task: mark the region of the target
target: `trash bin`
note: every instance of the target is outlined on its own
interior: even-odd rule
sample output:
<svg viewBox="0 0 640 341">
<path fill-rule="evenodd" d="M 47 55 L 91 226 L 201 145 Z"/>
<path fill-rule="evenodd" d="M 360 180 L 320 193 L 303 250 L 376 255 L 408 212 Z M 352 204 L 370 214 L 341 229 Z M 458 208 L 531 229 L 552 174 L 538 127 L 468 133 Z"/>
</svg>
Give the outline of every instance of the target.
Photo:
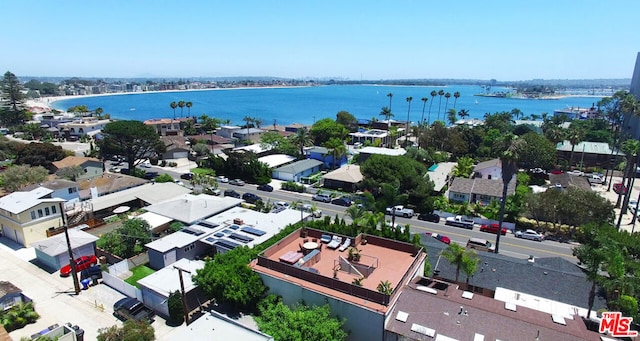
<svg viewBox="0 0 640 341">
<path fill-rule="evenodd" d="M 75 329 L 76 339 L 78 341 L 83 341 L 84 339 L 84 335 L 85 331 L 82 329 L 77 326 L 73 326 L 76 327 L 78 327 L 77 329 L 73 328 Z"/>
<path fill-rule="evenodd" d="M 91 279 L 87 278 L 88 279 L 83 279 L 81 282 L 81 283 L 83 287 L 82 289 L 85 290 L 87 290 L 91 281 Z"/>
</svg>

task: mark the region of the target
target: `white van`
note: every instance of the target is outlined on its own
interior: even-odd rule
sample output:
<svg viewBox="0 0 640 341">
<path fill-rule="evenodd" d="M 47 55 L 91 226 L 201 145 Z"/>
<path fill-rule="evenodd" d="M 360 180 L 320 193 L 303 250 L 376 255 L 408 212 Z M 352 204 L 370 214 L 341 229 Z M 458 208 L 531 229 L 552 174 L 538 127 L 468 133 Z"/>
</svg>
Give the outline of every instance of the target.
<svg viewBox="0 0 640 341">
<path fill-rule="evenodd" d="M 494 253 L 495 251 L 495 246 L 492 245 L 492 243 L 484 239 L 476 238 L 470 238 L 467 243 L 466 247 L 468 248 Z"/>
<path fill-rule="evenodd" d="M 592 174 L 588 176 L 588 179 L 589 183 L 594 184 L 603 184 L 604 182 L 604 180 L 600 175 Z"/>
</svg>

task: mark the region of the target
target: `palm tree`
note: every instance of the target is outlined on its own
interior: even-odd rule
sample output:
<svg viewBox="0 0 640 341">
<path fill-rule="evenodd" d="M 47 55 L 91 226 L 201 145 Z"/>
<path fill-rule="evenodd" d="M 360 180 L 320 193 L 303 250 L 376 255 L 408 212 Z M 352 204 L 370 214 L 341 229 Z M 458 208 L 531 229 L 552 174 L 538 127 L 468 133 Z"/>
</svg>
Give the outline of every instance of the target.
<svg viewBox="0 0 640 341">
<path fill-rule="evenodd" d="M 188 116 L 190 116 L 190 108 L 192 107 L 193 103 L 191 101 L 187 101 L 186 104 L 185 104 L 188 109 Z"/>
<path fill-rule="evenodd" d="M 420 122 L 418 126 L 418 132 L 416 135 L 418 138 L 417 137 L 418 149 L 420 146 L 420 138 L 419 138 L 421 131 L 422 127 L 424 123 L 424 114 L 426 106 L 428 99 L 427 97 L 422 97 L 421 100 L 423 101 L 423 105 L 421 118 Z"/>
<path fill-rule="evenodd" d="M 456 109 L 450 109 L 448 113 L 447 114 L 450 125 L 454 125 L 457 119 L 457 114 L 455 110 Z"/>
<path fill-rule="evenodd" d="M 458 116 L 462 119 L 464 120 L 464 119 L 470 115 L 468 110 L 464 109 L 462 109 L 458 112 Z"/>
<path fill-rule="evenodd" d="M 363 206 L 357 205 L 352 205 L 346 209 L 345 213 L 351 218 L 353 226 L 357 226 L 363 218 L 366 211 Z"/>
<path fill-rule="evenodd" d="M 440 112 L 442 96 L 446 93 L 442 90 L 440 90 L 439 89 L 438 94 L 440 97 L 438 111 L 438 120 L 440 120 Z"/>
<path fill-rule="evenodd" d="M 410 114 L 411 102 L 413 98 L 410 96 L 406 98 L 406 100 L 408 104 L 408 109 L 406 126 L 405 137 L 405 147 L 407 146 L 408 140 L 409 129 L 410 119 Z"/>
<path fill-rule="evenodd" d="M 468 277 L 473 275 L 476 271 L 471 267 L 467 265 L 475 261 L 477 265 L 477 256 L 474 251 L 470 249 L 468 250 L 464 247 L 456 243 L 451 243 L 448 247 L 440 252 L 440 255 L 450 262 L 452 265 L 456 266 L 456 273 L 455 282 L 458 282 L 459 278 L 460 270 L 464 269 Z"/>
<path fill-rule="evenodd" d="M 249 116 L 245 116 L 242 120 L 246 122 L 247 135 L 247 139 L 249 139 L 250 130 L 249 132 L 249 130 L 251 125 L 250 125 L 254 120 L 253 118 Z"/>
<path fill-rule="evenodd" d="M 561 142 L 565 140 L 565 130 L 562 128 L 552 123 L 550 123 L 548 127 L 544 130 L 544 134 L 546 138 L 554 144 L 554 146 Z"/>
<path fill-rule="evenodd" d="M 183 109 L 186 103 L 186 102 L 181 100 L 181 101 L 178 102 L 178 107 L 182 108 L 181 109 L 181 117 L 183 117 Z"/>
<path fill-rule="evenodd" d="M 453 95 L 454 97 L 454 110 L 456 107 L 457 100 L 460 96 L 460 92 L 456 91 L 456 93 L 455 91 Z"/>
<path fill-rule="evenodd" d="M 628 188 L 632 188 L 631 180 L 633 179 L 635 164 L 637 157 L 640 152 L 640 141 L 633 139 L 628 139 L 621 143 L 620 150 L 625 154 L 626 160 L 626 166 L 623 175 L 622 183 Z M 616 225 L 619 229 L 622 215 L 626 214 L 631 191 L 629 190 L 625 192 L 620 192 L 615 206 L 621 208 L 620 216 Z M 620 206 L 621 201 L 623 201 L 623 206 Z"/>
<path fill-rule="evenodd" d="M 336 164 L 338 159 L 340 159 L 345 155 L 347 151 L 343 141 L 337 138 L 330 138 L 326 143 L 325 141 L 324 147 L 328 149 L 332 155 L 333 159 L 333 166 L 334 168 L 338 168 Z"/>
<path fill-rule="evenodd" d="M 389 96 L 389 111 L 391 111 L 391 107 L 393 94 L 392 93 L 388 93 L 387 96 L 388 98 Z"/>
<path fill-rule="evenodd" d="M 386 281 L 382 281 L 378 284 L 377 289 L 377 291 L 385 295 L 390 295 L 393 293 L 393 289 L 390 282 L 388 280 Z"/>
<path fill-rule="evenodd" d="M 448 104 L 449 98 L 450 100 L 451 94 L 448 92 L 446 92 L 444 96 L 446 98 L 445 107 L 445 112 L 447 112 Z"/>
<path fill-rule="evenodd" d="M 304 156 L 304 147 L 312 145 L 312 140 L 311 136 L 307 127 L 304 127 L 297 129 L 296 133 L 292 138 L 292 142 L 299 147 L 300 154 L 300 158 Z"/>
<path fill-rule="evenodd" d="M 507 200 L 508 186 L 514 176 L 518 172 L 517 163 L 520 157 L 521 150 L 525 147 L 526 141 L 522 139 L 518 139 L 515 135 L 509 133 L 497 142 L 502 145 L 504 151 L 501 153 L 500 157 L 502 174 L 503 190 L 500 204 L 499 225 L 498 231 L 501 231 L 504 220 L 505 205 Z M 495 253 L 499 252 L 500 233 L 496 233 L 496 238 Z"/>
<path fill-rule="evenodd" d="M 174 101 L 170 103 L 170 106 L 173 110 L 173 120 L 175 120 L 176 119 L 175 114 L 175 109 L 176 109 L 178 105 L 176 105 L 178 104 Z"/>
<path fill-rule="evenodd" d="M 432 100 L 430 104 L 428 115 L 427 125 L 431 124 L 430 123 L 430 118 L 431 110 L 435 96 L 438 94 L 434 89 L 430 94 L 432 98 Z"/>
<path fill-rule="evenodd" d="M 568 129 L 567 135 L 568 139 L 572 146 L 571 151 L 570 158 L 569 167 L 572 167 L 573 163 L 574 151 L 576 145 L 583 141 L 584 138 L 586 133 L 583 129 L 573 127 Z"/>
</svg>

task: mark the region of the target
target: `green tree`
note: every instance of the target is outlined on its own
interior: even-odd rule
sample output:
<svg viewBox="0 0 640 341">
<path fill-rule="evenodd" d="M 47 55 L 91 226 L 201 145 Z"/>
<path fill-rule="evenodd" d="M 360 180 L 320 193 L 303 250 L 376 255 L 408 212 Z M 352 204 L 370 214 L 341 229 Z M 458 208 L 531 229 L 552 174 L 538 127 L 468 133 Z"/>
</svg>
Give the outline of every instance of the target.
<svg viewBox="0 0 640 341">
<path fill-rule="evenodd" d="M 391 111 L 389 107 L 382 107 L 380 112 L 379 115 L 384 117 L 387 122 L 387 125 L 388 129 L 390 128 L 391 124 L 390 119 L 395 116 L 394 115 Z"/>
<path fill-rule="evenodd" d="M 448 121 L 450 126 L 453 126 L 457 120 L 457 114 L 455 110 L 456 109 L 450 109 L 447 113 L 447 119 Z"/>
<path fill-rule="evenodd" d="M 303 304 L 297 304 L 291 309 L 284 305 L 281 298 L 271 295 L 260 302 L 258 306 L 259 315 L 255 317 L 257 325 L 261 331 L 271 336 L 276 340 L 345 340 L 348 335 L 342 328 L 345 321 L 332 317 L 328 304 L 321 307 L 314 306 L 310 307 Z"/>
<path fill-rule="evenodd" d="M 299 147 L 299 156 L 300 158 L 304 157 L 304 147 L 313 145 L 313 140 L 310 132 L 306 127 L 302 127 L 297 130 L 295 134 L 291 139 L 293 144 Z"/>
<path fill-rule="evenodd" d="M 502 145 L 502 149 L 503 151 L 500 156 L 502 175 L 503 188 L 502 192 L 500 208 L 499 225 L 499 231 L 501 230 L 504 219 L 505 206 L 507 201 L 508 185 L 518 170 L 517 163 L 520 157 L 521 150 L 525 147 L 526 142 L 512 134 L 506 134 L 503 139 L 499 140 L 499 144 Z M 499 253 L 499 243 L 501 234 L 497 232 L 496 237 L 495 253 Z"/>
<path fill-rule="evenodd" d="M 473 250 L 468 250 L 464 247 L 456 243 L 451 243 L 447 248 L 442 250 L 439 254 L 443 257 L 456 267 L 456 272 L 455 281 L 458 282 L 459 278 L 460 271 L 464 270 L 468 277 L 473 275 L 477 269 L 477 261 L 474 260 L 477 256 Z M 476 266 L 473 270 L 472 262 L 476 262 Z"/>
<path fill-rule="evenodd" d="M 98 142 L 102 156 L 105 157 L 109 155 L 123 155 L 127 160 L 129 169 L 133 169 L 147 158 L 156 156 L 163 153 L 166 149 L 166 147 L 159 137 L 155 130 L 151 126 L 147 125 L 140 121 L 131 120 L 125 121 L 115 121 L 106 124 L 102 131 L 104 138 Z"/>
<path fill-rule="evenodd" d="M 184 308 L 182 300 L 182 295 L 180 291 L 176 290 L 176 291 L 170 293 L 167 303 L 169 314 L 169 322 L 173 325 L 181 325 L 184 321 Z"/>
<path fill-rule="evenodd" d="M 456 106 L 457 100 L 460 96 L 460 92 L 456 91 L 456 93 L 455 91 L 453 95 L 454 97 L 454 103 L 453 107 L 455 110 Z"/>
<path fill-rule="evenodd" d="M 194 104 L 190 101 L 187 101 L 185 104 L 186 108 L 187 106 L 188 112 L 188 116 L 191 117 L 190 112 L 190 110 L 193 105 Z"/>
<path fill-rule="evenodd" d="M 440 96 L 439 100 L 438 111 L 438 120 L 440 120 L 440 110 L 441 106 L 442 96 L 446 94 L 445 93 L 443 90 L 439 90 L 438 93 L 439 97 Z"/>
<path fill-rule="evenodd" d="M 393 288 L 391 283 L 387 280 L 385 281 L 380 281 L 380 282 L 377 287 L 377 291 L 385 295 L 391 295 L 393 292 Z"/>
<path fill-rule="evenodd" d="M 324 147 L 328 149 L 331 154 L 333 158 L 333 167 L 338 169 L 339 161 L 342 157 L 346 155 L 347 150 L 345 145 L 343 141 L 337 138 L 332 138 L 325 142 Z"/>
<path fill-rule="evenodd" d="M 178 104 L 174 101 L 170 103 L 170 106 L 173 110 L 173 120 L 175 120 L 176 119 L 175 110 L 178 106 Z"/>
<path fill-rule="evenodd" d="M 444 96 L 446 98 L 444 111 L 447 112 L 448 104 L 449 100 L 451 96 L 452 95 L 448 92 L 446 92 Z"/>
<path fill-rule="evenodd" d="M 0 179 L 5 190 L 12 192 L 19 190 L 21 188 L 30 184 L 39 183 L 45 181 L 49 173 L 46 169 L 41 166 L 31 167 L 27 165 L 15 165 L 17 166 L 12 166 L 0 174 Z"/>
<path fill-rule="evenodd" d="M 36 313 L 32 302 L 21 302 L 7 310 L 0 313 L 0 324 L 9 332 L 14 330 L 19 329 L 27 325 L 35 322 L 40 316 Z"/>
<path fill-rule="evenodd" d="M 8 105 L 8 109 L 2 114 L 2 121 L 8 125 L 14 125 L 20 123 L 24 117 L 22 105 L 24 97 L 22 91 L 22 87 L 17 77 L 8 70 L 4 75 L 2 80 L 0 83 L 0 93 L 2 93 Z"/>
<path fill-rule="evenodd" d="M 62 147 L 51 144 L 53 143 L 46 142 L 42 143 L 32 142 L 32 143 L 20 145 L 16 151 L 16 158 L 15 163 L 19 165 L 23 164 L 27 164 L 33 167 L 40 166 L 47 168 L 49 168 L 53 162 L 61 160 L 66 157 L 66 154 Z"/>
<path fill-rule="evenodd" d="M 248 265 L 251 260 L 255 256 L 254 251 L 246 247 L 238 247 L 223 254 L 219 254 L 212 260 L 207 261 L 204 268 L 197 270 L 196 275 L 192 278 L 198 287 L 202 288 L 207 295 L 221 302 L 227 302 L 237 308 L 241 308 L 248 307 L 256 303 L 266 290 L 259 276 Z"/>
<path fill-rule="evenodd" d="M 345 127 L 351 132 L 356 132 L 358 129 L 358 123 L 357 119 L 353 115 L 346 111 L 341 111 L 337 113 L 336 118 L 336 122 L 343 125 Z"/>
<path fill-rule="evenodd" d="M 145 220 L 139 219 L 128 219 L 123 223 L 121 227 L 109 232 L 103 234 L 97 242 L 97 246 L 110 252 L 122 258 L 129 258 L 138 254 L 143 251 L 143 246 L 147 243 L 151 242 L 151 233 L 149 224 Z"/>
<path fill-rule="evenodd" d="M 148 322 L 144 321 L 127 320 L 123 324 L 121 328 L 116 325 L 106 328 L 99 329 L 97 339 L 99 341 L 151 341 L 155 340 L 155 332 L 153 327 Z"/>
<path fill-rule="evenodd" d="M 474 161 L 472 158 L 468 157 L 461 157 L 457 159 L 457 164 L 453 169 L 453 174 L 456 178 L 457 177 L 469 178 L 474 169 Z"/>
<path fill-rule="evenodd" d="M 572 146 L 571 151 L 569 165 L 570 167 L 573 166 L 573 162 L 575 146 L 581 142 L 583 141 L 585 135 L 585 131 L 579 128 L 571 127 L 570 127 L 567 133 L 567 137 Z"/>
<path fill-rule="evenodd" d="M 77 180 L 80 176 L 80 175 L 84 174 L 84 169 L 80 166 L 69 166 L 71 167 L 66 167 L 59 170 L 56 173 L 57 176 L 63 178 L 67 179 L 71 181 L 77 181 Z"/>
<path fill-rule="evenodd" d="M 342 125 L 329 118 L 324 119 L 320 120 L 313 124 L 310 130 L 310 133 L 313 138 L 314 145 L 321 146 L 332 138 L 336 138 L 344 141 L 348 134 L 348 130 Z"/>
<path fill-rule="evenodd" d="M 180 100 L 177 105 L 178 105 L 179 108 L 180 106 L 181 112 L 180 118 L 181 117 L 183 117 L 183 108 L 185 107 L 186 103 L 185 101 Z"/>
<path fill-rule="evenodd" d="M 428 126 L 431 123 L 430 120 L 431 111 L 434 99 L 438 94 L 439 93 L 434 90 L 430 92 L 430 93 L 432 100 L 430 103 L 428 114 L 427 123 Z"/>
<path fill-rule="evenodd" d="M 556 161 L 557 152 L 555 148 L 555 145 L 543 136 L 533 132 L 522 135 L 520 138 L 526 142 L 521 151 L 521 157 L 519 162 L 519 166 L 525 169 L 539 167 L 543 169 L 551 169 Z"/>
<path fill-rule="evenodd" d="M 202 114 L 199 118 L 202 129 L 206 132 L 210 134 L 214 134 L 217 128 L 220 126 L 221 122 L 219 119 L 210 117 L 206 114 Z"/>
<path fill-rule="evenodd" d="M 413 98 L 414 97 L 410 96 L 406 98 L 406 100 L 408 104 L 408 108 L 406 124 L 405 135 L 405 141 L 404 146 L 406 147 L 408 144 L 408 138 L 410 129 L 410 117 L 411 103 Z"/>
<path fill-rule="evenodd" d="M 164 173 L 166 174 L 161 174 L 153 180 L 156 182 L 159 183 L 169 182 L 173 182 L 174 180 L 171 176 L 171 175 Z"/>
</svg>

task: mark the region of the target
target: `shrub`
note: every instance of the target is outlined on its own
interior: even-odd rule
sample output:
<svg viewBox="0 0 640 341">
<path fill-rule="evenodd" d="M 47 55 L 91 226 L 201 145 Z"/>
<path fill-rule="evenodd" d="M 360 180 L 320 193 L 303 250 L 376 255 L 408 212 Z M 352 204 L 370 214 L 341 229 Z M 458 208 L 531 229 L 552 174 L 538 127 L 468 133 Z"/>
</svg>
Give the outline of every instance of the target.
<svg viewBox="0 0 640 341">
<path fill-rule="evenodd" d="M 288 181 L 284 183 L 282 183 L 281 188 L 284 190 L 302 193 L 306 192 L 305 191 L 305 186 L 300 184 L 298 184 L 292 181 Z"/>
</svg>

